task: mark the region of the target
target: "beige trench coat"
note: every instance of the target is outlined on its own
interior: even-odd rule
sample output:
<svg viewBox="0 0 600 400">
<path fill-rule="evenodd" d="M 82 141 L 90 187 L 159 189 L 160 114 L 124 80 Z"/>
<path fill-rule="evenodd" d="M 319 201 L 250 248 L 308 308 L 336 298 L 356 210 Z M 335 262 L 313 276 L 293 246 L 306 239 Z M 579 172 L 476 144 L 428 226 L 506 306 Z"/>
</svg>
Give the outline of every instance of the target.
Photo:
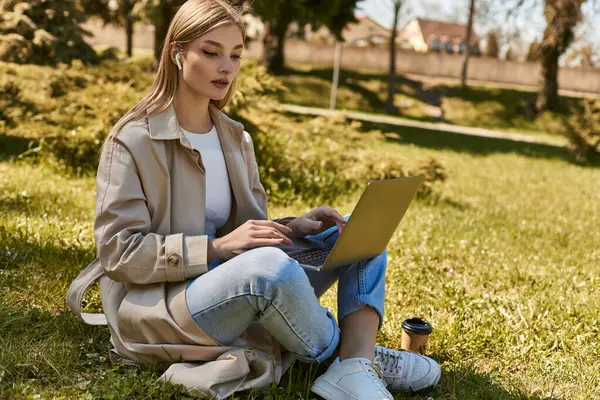
<svg viewBox="0 0 600 400">
<path fill-rule="evenodd" d="M 108 324 L 114 348 L 112 354 L 128 362 L 152 363 L 158 360 L 171 365 L 159 379 L 185 385 L 191 393 L 201 396 L 227 397 L 235 391 L 253 388 L 262 389 L 279 380 L 293 359 L 288 352 L 282 355 L 280 345 L 256 323 L 232 346 L 219 346 L 194 323 L 185 303 L 186 282 L 208 271 L 207 249 L 208 237 L 204 235 L 205 203 L 205 174 L 200 153 L 192 147 L 180 128 L 173 107 L 142 122 L 130 123 L 108 139 L 101 156 L 97 176 L 97 192 L 94 230 L 98 257 L 72 282 L 66 300 L 75 314 L 90 324 Z M 211 104 L 210 113 L 222 146 L 232 190 L 232 208 L 230 218 L 217 234 L 221 236 L 230 232 L 248 220 L 267 218 L 267 204 L 265 192 L 260 182 L 251 138 L 240 123 L 233 121 Z M 104 314 L 81 313 L 81 300 L 87 286 L 99 279 Z"/>
</svg>

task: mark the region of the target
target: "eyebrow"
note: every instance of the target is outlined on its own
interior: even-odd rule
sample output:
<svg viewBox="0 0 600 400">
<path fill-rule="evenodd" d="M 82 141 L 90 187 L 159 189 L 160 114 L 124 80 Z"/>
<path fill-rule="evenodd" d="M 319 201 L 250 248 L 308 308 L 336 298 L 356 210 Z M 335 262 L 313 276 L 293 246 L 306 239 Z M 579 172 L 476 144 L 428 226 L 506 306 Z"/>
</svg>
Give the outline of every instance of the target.
<svg viewBox="0 0 600 400">
<path fill-rule="evenodd" d="M 210 40 L 205 40 L 204 42 L 208 44 L 214 45 L 214 46 L 219 48 L 223 48 L 223 45 L 218 42 L 217 42 Z M 240 44 L 236 46 L 235 45 L 234 50 L 239 49 L 244 47 L 242 46 L 244 45 Z"/>
</svg>

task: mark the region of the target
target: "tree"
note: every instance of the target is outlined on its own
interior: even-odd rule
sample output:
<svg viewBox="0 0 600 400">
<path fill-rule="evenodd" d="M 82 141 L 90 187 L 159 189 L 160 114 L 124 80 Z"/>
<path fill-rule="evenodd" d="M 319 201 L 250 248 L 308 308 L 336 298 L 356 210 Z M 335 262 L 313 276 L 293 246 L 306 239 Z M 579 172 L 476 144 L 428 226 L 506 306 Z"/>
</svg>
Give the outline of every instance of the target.
<svg viewBox="0 0 600 400">
<path fill-rule="evenodd" d="M 536 62 L 540 61 L 540 48 L 541 44 L 539 41 L 536 41 L 532 42 L 529 48 L 528 53 L 526 57 L 526 60 L 532 62 Z"/>
<path fill-rule="evenodd" d="M 396 109 L 394 103 L 395 84 L 396 72 L 396 41 L 398 25 L 398 22 L 403 4 L 403 0 L 392 0 L 393 14 L 393 22 L 389 47 L 389 52 L 390 60 L 389 64 L 388 87 L 388 94 L 386 104 L 386 113 L 394 113 Z"/>
<path fill-rule="evenodd" d="M 584 68 L 594 68 L 596 63 L 594 59 L 595 54 L 595 50 L 592 44 L 583 42 L 578 44 L 578 46 L 572 46 L 569 52 L 565 57 L 564 61 L 567 66 L 572 66 Z"/>
<path fill-rule="evenodd" d="M 126 47 L 127 55 L 131 58 L 133 49 L 133 25 L 134 21 L 133 8 L 135 0 L 117 0 L 113 1 L 107 0 L 78 0 L 83 10 L 89 15 L 93 15 L 101 18 L 105 23 L 110 23 L 125 27 L 126 39 Z"/>
<path fill-rule="evenodd" d="M 517 60 L 514 50 L 512 46 L 510 46 L 507 51 L 505 55 L 505 60 L 508 61 L 517 61 Z"/>
<path fill-rule="evenodd" d="M 499 33 L 497 30 L 493 30 L 487 33 L 487 39 L 486 56 L 493 58 L 498 58 L 500 50 L 499 37 Z"/>
<path fill-rule="evenodd" d="M 151 23 L 155 27 L 154 36 L 154 46 L 155 62 L 160 60 L 163 43 L 167 33 L 169 25 L 177 10 L 186 0 L 137 0 L 133 8 L 133 13 L 143 19 Z"/>
<path fill-rule="evenodd" d="M 592 45 L 587 45 L 585 46 L 579 50 L 580 61 L 581 67 L 586 68 L 594 68 L 596 64 L 594 60 L 594 49 Z"/>
<path fill-rule="evenodd" d="M 324 25 L 340 40 L 343 28 L 350 22 L 355 22 L 354 11 L 359 0 L 331 0 L 325 8 L 319 0 L 254 0 L 251 4 L 256 13 L 260 16 L 265 24 L 263 63 L 271 73 L 281 73 L 284 69 L 284 49 L 286 33 L 291 22 L 295 21 L 301 26 L 309 22 L 315 28 Z"/>
<path fill-rule="evenodd" d="M 80 2 L 73 0 L 30 0 L 26 2 L 17 0 L 0 1 L 0 60 L 19 63 L 29 63 L 51 65 L 58 63 L 69 63 L 76 58 L 87 63 L 99 62 L 99 58 L 89 44 L 85 42 L 84 37 L 92 35 L 79 25 L 87 19 L 87 15 L 82 11 Z"/>
<path fill-rule="evenodd" d="M 121 13 L 124 22 L 126 34 L 126 45 L 127 53 L 128 57 L 132 57 L 133 49 L 133 35 L 134 31 L 133 3 L 134 0 L 122 0 L 121 7 L 122 12 Z"/>
<path fill-rule="evenodd" d="M 467 28 L 467 33 L 465 41 L 465 47 L 461 78 L 461 86 L 464 87 L 467 85 L 468 64 L 471 51 L 471 44 L 472 38 L 473 24 L 475 9 L 475 0 L 470 0 L 469 13 L 469 18 Z"/>
<path fill-rule="evenodd" d="M 547 26 L 545 30 L 540 49 L 540 55 L 542 66 L 542 87 L 538 95 L 536 102 L 536 110 L 538 113 L 546 110 L 557 110 L 559 104 L 558 87 L 558 78 L 559 58 L 567 49 L 574 38 L 574 28 L 581 21 L 583 17 L 581 10 L 581 5 L 587 0 L 546 0 L 544 10 Z"/>
</svg>

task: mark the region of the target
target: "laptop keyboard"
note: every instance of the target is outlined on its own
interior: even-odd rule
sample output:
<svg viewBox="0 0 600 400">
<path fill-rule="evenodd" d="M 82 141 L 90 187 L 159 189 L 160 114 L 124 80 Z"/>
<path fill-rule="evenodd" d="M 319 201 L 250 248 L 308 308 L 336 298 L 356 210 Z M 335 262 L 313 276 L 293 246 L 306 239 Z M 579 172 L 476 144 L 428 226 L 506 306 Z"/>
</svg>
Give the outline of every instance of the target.
<svg viewBox="0 0 600 400">
<path fill-rule="evenodd" d="M 331 248 L 320 248 L 318 249 L 312 249 L 296 253 L 290 254 L 289 256 L 294 259 L 298 261 L 300 264 L 304 264 L 308 265 L 317 266 L 324 264 L 328 256 L 331 251 Z"/>
</svg>

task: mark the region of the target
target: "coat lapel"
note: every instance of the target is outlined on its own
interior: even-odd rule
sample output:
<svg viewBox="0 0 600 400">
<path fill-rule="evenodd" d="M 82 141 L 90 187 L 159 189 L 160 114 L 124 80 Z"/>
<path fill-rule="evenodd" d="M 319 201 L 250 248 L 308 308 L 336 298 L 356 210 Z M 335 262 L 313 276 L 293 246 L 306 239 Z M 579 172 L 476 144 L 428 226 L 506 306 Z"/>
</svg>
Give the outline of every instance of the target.
<svg viewBox="0 0 600 400">
<path fill-rule="evenodd" d="M 211 117 L 218 134 L 224 156 L 234 200 L 230 219 L 223 228 L 234 229 L 246 220 L 237 210 L 244 210 L 246 206 L 244 188 L 249 187 L 247 168 L 242 156 L 241 141 L 243 138 L 243 126 L 240 124 L 227 118 L 219 109 L 211 105 L 210 110 Z"/>
<path fill-rule="evenodd" d="M 229 118 L 219 109 L 211 104 L 208 109 L 220 141 L 229 177 L 233 200 L 231 214 L 229 219 L 220 231 L 224 233 L 228 233 L 246 221 L 246 217 L 242 211 L 247 208 L 249 180 L 247 168 L 242 149 L 242 140 L 244 140 L 244 129 L 243 125 Z M 147 119 L 149 123 L 150 137 L 156 140 L 170 140 L 179 139 L 183 147 L 193 151 L 190 143 L 180 129 L 173 106 L 172 105 L 162 112 Z M 203 163 L 199 154 L 199 166 L 203 170 Z"/>
</svg>

